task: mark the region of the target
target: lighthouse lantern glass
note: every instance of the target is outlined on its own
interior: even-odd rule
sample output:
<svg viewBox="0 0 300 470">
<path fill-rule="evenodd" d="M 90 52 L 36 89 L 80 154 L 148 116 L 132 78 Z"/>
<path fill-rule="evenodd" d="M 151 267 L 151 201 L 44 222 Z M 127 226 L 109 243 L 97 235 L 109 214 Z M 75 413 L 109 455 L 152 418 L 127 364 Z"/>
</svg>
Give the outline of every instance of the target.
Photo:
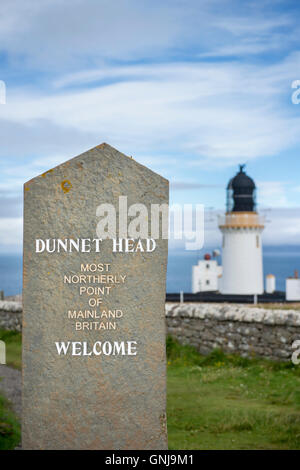
<svg viewBox="0 0 300 470">
<path fill-rule="evenodd" d="M 257 190 L 258 189 L 254 188 L 252 196 L 253 200 L 253 211 L 255 211 L 256 213 L 257 207 Z"/>
<path fill-rule="evenodd" d="M 232 212 L 234 205 L 233 193 L 233 189 L 232 188 L 228 188 L 227 190 L 226 207 L 226 211 L 227 213 Z"/>
</svg>

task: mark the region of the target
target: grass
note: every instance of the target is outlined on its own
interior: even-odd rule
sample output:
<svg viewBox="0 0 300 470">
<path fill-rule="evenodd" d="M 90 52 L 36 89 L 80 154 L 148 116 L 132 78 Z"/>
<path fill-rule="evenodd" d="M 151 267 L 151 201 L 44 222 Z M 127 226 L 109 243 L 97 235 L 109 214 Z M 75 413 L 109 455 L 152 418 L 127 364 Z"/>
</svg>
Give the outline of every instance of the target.
<svg viewBox="0 0 300 470">
<path fill-rule="evenodd" d="M 168 362 L 168 432 L 170 449 L 300 449 L 300 368 L 289 363 L 275 363 L 258 359 L 247 359 L 232 355 L 226 355 L 219 351 L 215 351 L 208 356 L 200 356 L 193 347 L 180 345 L 169 337 L 167 342 Z"/>
<path fill-rule="evenodd" d="M 0 450 L 5 450 L 14 449 L 19 443 L 21 438 L 20 425 L 17 420 L 11 408 L 10 404 L 4 397 L 0 395 Z"/>
<path fill-rule="evenodd" d="M 248 306 L 246 307 L 251 307 L 267 309 L 272 310 L 300 310 L 300 303 L 298 302 L 293 302 L 283 303 L 277 302 L 279 303 L 266 303 L 248 304 L 244 304 Z"/>
<path fill-rule="evenodd" d="M 259 359 L 248 359 L 233 355 L 226 355 L 220 351 L 215 351 L 208 356 L 201 356 L 193 347 L 181 345 L 169 337 L 167 341 L 168 373 L 168 393 L 167 404 L 169 449 L 300 449 L 300 366 L 295 366 L 291 363 L 277 363 Z M 7 402 L 0 395 L 0 449 L 14 448 L 19 441 L 20 432 L 18 424 Z M 21 333 L 0 331 L 0 338 L 7 342 L 7 363 L 17 368 L 21 368 Z"/>
<path fill-rule="evenodd" d="M 16 368 L 20 370 L 21 368 L 22 343 L 22 336 L 20 332 L 14 331 L 8 331 L 0 329 L 0 340 L 4 341 L 6 345 L 6 355 L 7 365 Z"/>
<path fill-rule="evenodd" d="M 300 309 L 300 302 L 279 302 L 271 303 L 267 302 L 265 303 L 247 303 L 235 304 L 238 306 L 250 308 L 258 308 L 272 310 L 294 310 L 299 311 Z M 228 302 L 224 302 L 221 304 L 226 305 L 233 305 L 232 303 Z M 215 305 L 220 305 L 220 303 L 215 303 Z M 214 304 L 214 301 L 209 303 Z M 169 303 L 173 303 L 175 302 L 171 302 Z"/>
<path fill-rule="evenodd" d="M 19 443 L 21 434 L 20 425 L 12 410 L 10 403 L 0 394 L 0 450 L 5 450 L 14 449 Z M 10 331 L 0 330 L 0 340 L 4 341 L 6 345 L 7 365 L 20 369 L 21 369 L 21 334 L 14 331 Z"/>
</svg>

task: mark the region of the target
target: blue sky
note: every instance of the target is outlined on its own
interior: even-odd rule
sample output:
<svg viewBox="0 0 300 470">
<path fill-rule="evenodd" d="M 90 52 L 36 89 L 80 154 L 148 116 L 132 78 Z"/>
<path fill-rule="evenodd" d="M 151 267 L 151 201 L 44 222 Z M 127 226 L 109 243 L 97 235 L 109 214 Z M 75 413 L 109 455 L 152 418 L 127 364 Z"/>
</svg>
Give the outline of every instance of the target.
<svg viewBox="0 0 300 470">
<path fill-rule="evenodd" d="M 22 237 L 22 185 L 28 179 L 104 141 L 168 178 L 171 183 L 171 201 L 178 203 L 202 203 L 213 212 L 224 208 L 226 183 L 235 172 L 239 163 L 247 163 L 247 171 L 258 184 L 258 200 L 261 210 L 267 209 L 268 222 L 264 237 L 265 244 L 300 243 L 300 106 L 292 103 L 292 82 L 300 78 L 299 18 L 300 6 L 298 1 L 166 0 L 162 1 L 124 0 L 44 0 L 40 3 L 33 0 L 0 0 L 0 78 L 7 86 L 6 105 L 0 105 L 0 246 L 1 252 L 20 250 Z M 206 244 L 218 244 L 219 236 L 214 217 L 207 216 Z"/>
</svg>

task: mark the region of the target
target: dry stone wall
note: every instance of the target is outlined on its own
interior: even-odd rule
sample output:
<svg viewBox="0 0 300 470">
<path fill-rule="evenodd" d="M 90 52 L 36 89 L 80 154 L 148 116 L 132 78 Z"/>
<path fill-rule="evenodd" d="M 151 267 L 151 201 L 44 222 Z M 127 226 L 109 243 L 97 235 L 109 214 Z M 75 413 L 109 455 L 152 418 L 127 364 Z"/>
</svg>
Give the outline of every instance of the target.
<svg viewBox="0 0 300 470">
<path fill-rule="evenodd" d="M 300 312 L 292 310 L 276 310 L 257 308 L 243 305 L 233 304 L 186 303 L 180 304 L 166 303 L 167 332 L 183 344 L 189 344 L 197 348 L 200 353 L 207 354 L 217 348 L 229 353 L 236 353 L 248 357 L 256 356 L 276 360 L 290 360 L 293 351 L 292 345 L 295 340 L 300 340 Z"/>
<path fill-rule="evenodd" d="M 292 345 L 295 340 L 300 340 L 300 312 L 293 310 L 275 310 L 258 308 L 235 304 L 186 303 L 180 304 L 166 303 L 166 315 L 167 333 L 179 340 L 183 344 L 189 344 L 197 348 L 200 353 L 207 354 L 218 347 L 228 353 L 237 353 L 243 356 L 251 357 L 255 356 L 278 360 L 290 360 L 293 351 Z M 0 329 L 14 330 L 21 331 L 22 327 L 22 306 L 21 302 L 0 301 Z"/>
<path fill-rule="evenodd" d="M 22 327 L 22 305 L 20 302 L 8 301 L 0 301 L 0 329 L 21 331 Z"/>
</svg>

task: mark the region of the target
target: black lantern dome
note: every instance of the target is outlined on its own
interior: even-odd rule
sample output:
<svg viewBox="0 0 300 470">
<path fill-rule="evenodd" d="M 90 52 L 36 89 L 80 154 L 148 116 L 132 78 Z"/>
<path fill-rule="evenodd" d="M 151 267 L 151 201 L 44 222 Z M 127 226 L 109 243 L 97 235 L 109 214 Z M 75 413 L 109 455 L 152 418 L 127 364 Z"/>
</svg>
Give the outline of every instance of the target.
<svg viewBox="0 0 300 470">
<path fill-rule="evenodd" d="M 227 188 L 227 212 L 256 212 L 256 187 L 254 181 L 244 172 L 245 165 L 240 165 L 240 169 L 238 173 L 229 181 Z"/>
</svg>

